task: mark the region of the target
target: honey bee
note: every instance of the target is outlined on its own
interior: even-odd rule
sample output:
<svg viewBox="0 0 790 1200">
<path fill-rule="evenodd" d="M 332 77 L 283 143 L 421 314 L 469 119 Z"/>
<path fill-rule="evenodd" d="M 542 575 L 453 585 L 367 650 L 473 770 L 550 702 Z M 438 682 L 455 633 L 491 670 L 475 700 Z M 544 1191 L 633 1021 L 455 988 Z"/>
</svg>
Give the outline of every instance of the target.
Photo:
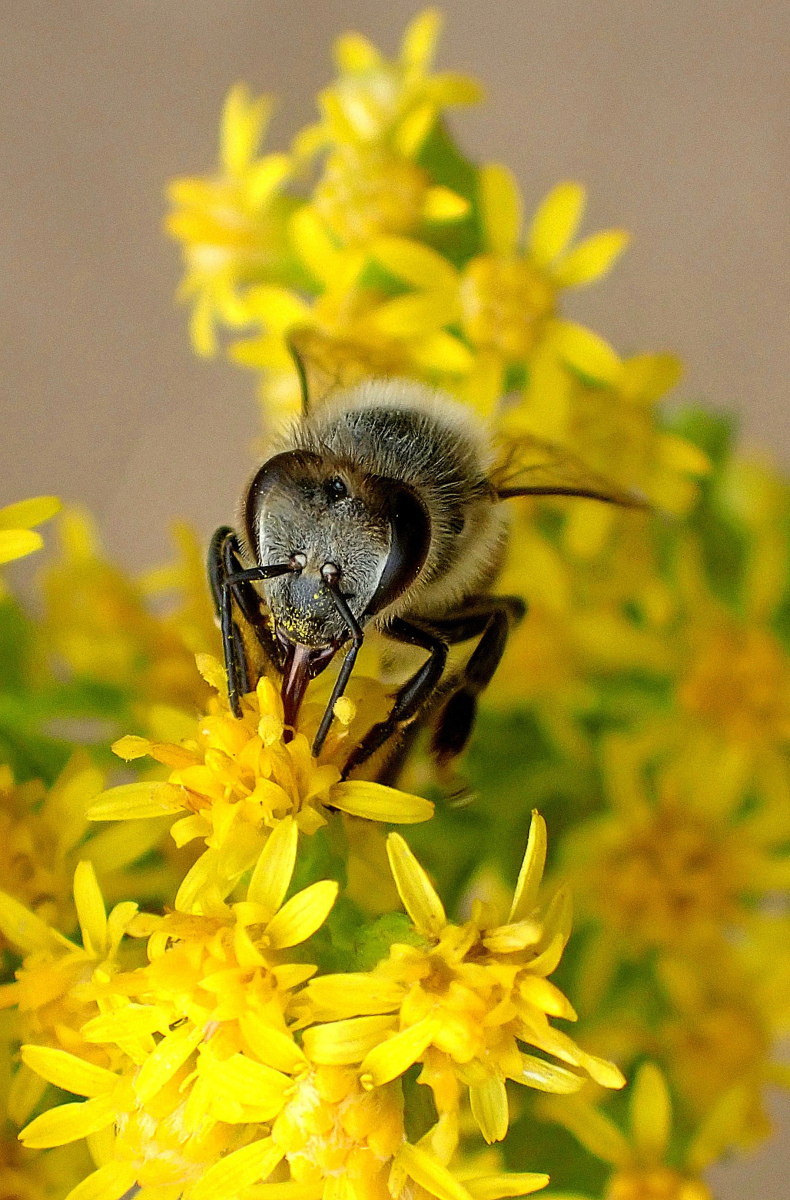
<svg viewBox="0 0 790 1200">
<path fill-rule="evenodd" d="M 644 507 L 638 498 L 590 472 L 579 460 L 530 436 L 512 440 L 502 455 L 481 419 L 467 407 L 426 386 L 401 379 L 368 379 L 352 387 L 333 388 L 319 406 L 311 407 L 303 358 L 294 352 L 302 383 L 303 412 L 280 438 L 243 493 L 238 533 L 227 526 L 216 530 L 209 552 L 209 575 L 222 633 L 231 709 L 240 715 L 240 696 L 255 687 L 244 647 L 243 622 L 280 675 L 287 737 L 293 728 L 309 681 L 325 670 L 338 652 L 347 648 L 313 744 L 313 754 L 320 752 L 369 627 L 375 627 L 384 637 L 426 651 L 425 661 L 395 692 L 388 718 L 374 725 L 350 752 L 342 773 L 346 776 L 424 715 L 439 697 L 431 750 L 442 763 L 462 752 L 472 731 L 478 695 L 487 687 L 503 655 L 510 629 L 524 616 L 526 606 L 519 597 L 492 594 L 505 550 L 508 526 L 505 500 L 520 496 L 578 496 L 629 507 Z M 449 646 L 468 641 L 477 643 L 460 671 L 449 682 L 445 677 Z"/>
</svg>

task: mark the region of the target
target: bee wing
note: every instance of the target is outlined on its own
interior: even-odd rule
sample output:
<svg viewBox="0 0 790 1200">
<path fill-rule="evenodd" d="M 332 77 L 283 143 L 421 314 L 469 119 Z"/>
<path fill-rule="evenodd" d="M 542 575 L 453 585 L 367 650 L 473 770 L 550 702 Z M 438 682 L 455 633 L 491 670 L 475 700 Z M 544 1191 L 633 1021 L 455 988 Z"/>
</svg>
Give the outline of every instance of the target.
<svg viewBox="0 0 790 1200">
<path fill-rule="evenodd" d="M 371 370 L 362 366 L 355 358 L 352 349 L 342 342 L 324 335 L 317 328 L 305 326 L 291 330 L 288 336 L 288 346 L 299 376 L 301 390 L 303 415 L 320 405 L 338 388 L 350 387 L 369 377 Z"/>
<path fill-rule="evenodd" d="M 583 461 L 561 447 L 527 435 L 522 435 L 505 443 L 499 459 L 489 475 L 489 480 L 500 500 L 526 495 L 545 496 L 570 496 L 585 497 L 629 508 L 648 508 L 646 501 L 636 494 L 621 487 L 587 467 Z"/>
</svg>

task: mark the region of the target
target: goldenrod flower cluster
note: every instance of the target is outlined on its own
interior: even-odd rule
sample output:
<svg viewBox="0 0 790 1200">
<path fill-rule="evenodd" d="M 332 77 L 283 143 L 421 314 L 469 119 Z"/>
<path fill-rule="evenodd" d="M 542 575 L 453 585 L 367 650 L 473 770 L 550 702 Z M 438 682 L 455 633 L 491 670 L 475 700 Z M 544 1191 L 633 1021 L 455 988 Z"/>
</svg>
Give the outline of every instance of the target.
<svg viewBox="0 0 790 1200">
<path fill-rule="evenodd" d="M 439 387 L 473 408 L 505 452 L 526 435 L 549 443 L 647 503 L 629 511 L 583 499 L 513 501 L 508 554 L 496 586 L 530 605 L 486 694 L 471 747 L 451 778 L 417 740 L 394 788 L 377 781 L 375 763 L 341 777 L 349 752 L 388 711 L 399 663 L 370 655 L 339 702 L 318 760 L 310 749 L 333 684 L 331 671 L 311 683 L 294 727 L 286 728 L 278 677 L 264 666 L 233 715 L 199 538 L 176 526 L 177 561 L 133 580 L 108 559 L 85 512 L 63 512 L 34 617 L 2 586 L 0 610 L 0 1192 L 27 1200 L 494 1200 L 549 1189 L 555 1200 L 711 1200 L 706 1167 L 769 1136 L 764 1087 L 790 1084 L 775 1047 L 790 1025 L 790 487 L 768 460 L 739 454 L 730 421 L 703 409 L 662 407 L 682 370 L 672 353 L 622 355 L 600 334 L 564 315 L 563 292 L 597 282 L 613 267 L 629 240 L 621 229 L 584 234 L 585 188 L 561 180 L 529 215 L 506 166 L 468 162 L 447 130 L 447 110 L 481 100 L 475 80 L 433 68 L 441 19 L 430 9 L 410 22 L 394 60 L 354 32 L 335 43 L 336 78 L 318 95 L 319 117 L 284 150 L 262 150 L 273 101 L 235 85 L 224 105 L 217 172 L 171 183 L 167 229 L 181 244 L 193 344 L 200 355 L 222 353 L 257 373 L 266 433 L 300 401 L 293 344 L 317 386 L 399 375 Z M 41 547 L 35 526 L 58 512 L 59 502 L 44 496 L 0 509 L 0 562 Z"/>
</svg>

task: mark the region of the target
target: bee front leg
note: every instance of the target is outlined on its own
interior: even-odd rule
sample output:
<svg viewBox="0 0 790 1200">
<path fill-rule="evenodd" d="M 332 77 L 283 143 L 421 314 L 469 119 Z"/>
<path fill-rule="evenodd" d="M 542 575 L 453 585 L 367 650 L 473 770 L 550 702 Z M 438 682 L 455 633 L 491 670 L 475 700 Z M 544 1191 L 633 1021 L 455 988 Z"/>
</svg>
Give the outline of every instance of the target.
<svg viewBox="0 0 790 1200">
<path fill-rule="evenodd" d="M 414 718 L 438 685 L 445 667 L 448 651 L 447 643 L 435 634 L 396 617 L 384 631 L 387 637 L 404 644 L 414 645 L 429 651 L 429 658 L 399 689 L 389 715 L 386 720 L 372 727 L 351 753 L 343 769 L 343 778 L 347 777 L 352 770 L 366 761 L 391 738 L 399 728 Z"/>
</svg>

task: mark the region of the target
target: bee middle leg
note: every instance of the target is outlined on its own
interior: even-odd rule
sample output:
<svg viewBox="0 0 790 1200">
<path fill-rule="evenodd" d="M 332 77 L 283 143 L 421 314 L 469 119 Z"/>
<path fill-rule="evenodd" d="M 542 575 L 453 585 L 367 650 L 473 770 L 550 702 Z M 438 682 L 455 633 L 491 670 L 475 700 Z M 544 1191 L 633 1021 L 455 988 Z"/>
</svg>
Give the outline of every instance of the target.
<svg viewBox="0 0 790 1200">
<path fill-rule="evenodd" d="M 477 708 L 477 698 L 489 684 L 503 656 L 511 626 L 521 620 L 526 610 L 524 602 L 519 597 L 493 596 L 475 598 L 465 610 L 433 623 L 437 632 L 452 644 L 478 637 L 479 641 L 461 673 L 460 684 L 440 710 L 430 748 L 441 766 L 463 751 L 472 732 Z"/>
</svg>

